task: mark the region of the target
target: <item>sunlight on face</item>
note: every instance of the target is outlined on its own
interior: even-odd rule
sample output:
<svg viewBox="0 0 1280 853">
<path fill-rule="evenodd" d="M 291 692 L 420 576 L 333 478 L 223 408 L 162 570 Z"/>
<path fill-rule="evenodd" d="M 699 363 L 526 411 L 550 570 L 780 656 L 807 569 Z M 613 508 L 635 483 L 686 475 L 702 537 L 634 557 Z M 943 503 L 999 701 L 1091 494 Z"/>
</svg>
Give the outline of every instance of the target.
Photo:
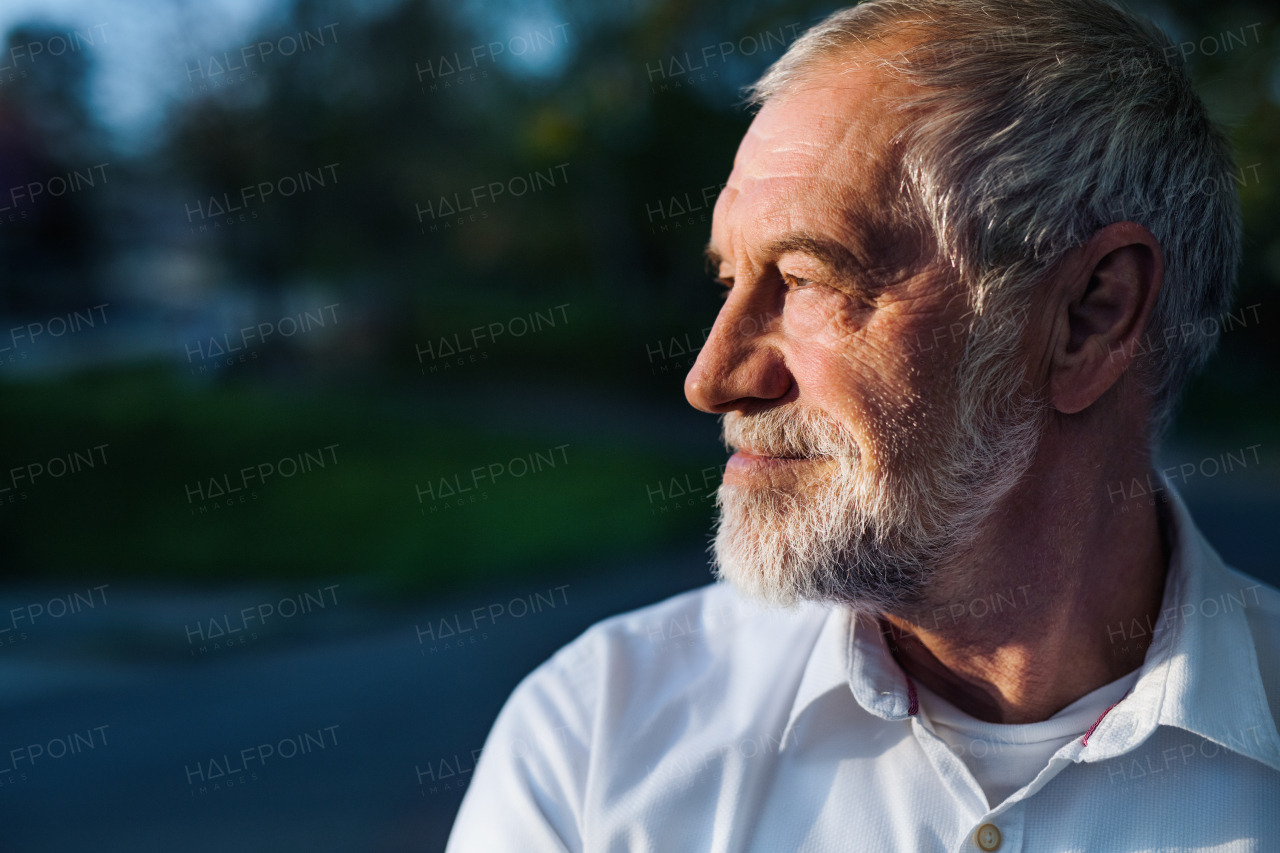
<svg viewBox="0 0 1280 853">
<path fill-rule="evenodd" d="M 1044 421 L 1042 405 L 1023 388 L 1022 324 L 1015 318 L 972 317 L 962 288 L 952 285 L 920 235 L 907 233 L 888 212 L 897 192 L 888 152 L 895 126 L 882 102 L 884 87 L 867 71 L 816 79 L 812 88 L 766 104 L 744 139 L 714 215 L 711 253 L 729 290 L 725 306 L 685 386 L 693 405 L 722 415 L 725 443 L 735 451 L 717 496 L 720 513 L 714 549 L 718 574 L 747 594 L 783 606 L 804 599 L 839 601 L 868 611 L 887 612 L 921 602 L 934 578 L 975 538 L 994 506 L 1030 466 Z M 933 339 L 938 328 L 953 331 L 928 352 L 910 342 Z M 746 318 L 769 317 L 756 335 L 740 333 Z"/>
</svg>

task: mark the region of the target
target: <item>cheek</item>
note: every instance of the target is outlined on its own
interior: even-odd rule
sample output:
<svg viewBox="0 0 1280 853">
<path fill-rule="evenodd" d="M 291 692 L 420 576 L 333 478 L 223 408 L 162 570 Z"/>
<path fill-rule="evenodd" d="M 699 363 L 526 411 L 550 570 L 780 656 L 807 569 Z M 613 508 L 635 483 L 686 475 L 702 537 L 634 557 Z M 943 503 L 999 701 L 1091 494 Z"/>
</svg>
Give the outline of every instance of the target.
<svg viewBox="0 0 1280 853">
<path fill-rule="evenodd" d="M 793 353 L 801 356 L 801 362 L 820 364 L 822 374 L 833 386 L 809 389 L 823 395 L 858 393 L 862 395 L 882 394 L 896 387 L 905 385 L 911 366 L 903 356 L 900 338 L 901 331 L 893 317 L 827 288 L 804 288 L 787 294 L 781 328 Z"/>
<path fill-rule="evenodd" d="M 781 329 L 786 338 L 788 368 L 796 379 L 802 400 L 808 405 L 821 410 L 844 424 L 862 442 L 870 426 L 883 417 L 887 402 L 899 396 L 901 360 L 881 337 L 890 330 L 885 323 L 872 321 L 873 311 L 858 305 L 846 296 L 824 288 L 806 288 L 787 294 Z"/>
<path fill-rule="evenodd" d="M 911 324 L 902 318 L 862 306 L 842 294 L 822 288 L 796 290 L 787 295 L 781 329 L 787 341 L 787 365 L 799 385 L 801 400 L 843 423 L 857 439 L 872 466 L 884 463 L 882 457 L 903 449 L 902 429 L 927 430 L 933 429 L 926 402 L 943 393 L 937 386 L 941 371 L 903 345 Z"/>
</svg>

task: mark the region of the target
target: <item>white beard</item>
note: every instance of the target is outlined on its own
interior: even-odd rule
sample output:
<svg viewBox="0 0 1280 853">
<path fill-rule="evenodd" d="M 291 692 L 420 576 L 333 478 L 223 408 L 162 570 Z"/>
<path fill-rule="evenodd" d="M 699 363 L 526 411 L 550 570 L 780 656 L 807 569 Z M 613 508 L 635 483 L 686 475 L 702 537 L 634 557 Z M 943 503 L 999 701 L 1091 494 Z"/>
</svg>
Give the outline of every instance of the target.
<svg viewBox="0 0 1280 853">
<path fill-rule="evenodd" d="M 1013 365 L 1012 341 L 1007 338 L 977 355 L 971 352 L 957 371 L 958 391 L 952 399 L 933 404 L 921 424 L 920 408 L 896 422 L 892 416 L 866 430 L 869 461 L 847 430 L 821 411 L 801 409 L 793 404 L 746 416 L 733 412 L 722 417 L 725 444 L 775 456 L 829 457 L 831 470 L 787 490 L 765 485 L 722 484 L 717 493 L 718 518 L 714 549 L 717 576 L 732 583 L 741 593 L 772 605 L 791 606 L 802 600 L 836 601 L 868 614 L 906 611 L 922 604 L 936 574 L 948 568 L 974 541 L 999 501 L 1022 478 L 1034 459 L 1046 419 L 1044 405 L 1021 391 L 1021 374 Z"/>
</svg>

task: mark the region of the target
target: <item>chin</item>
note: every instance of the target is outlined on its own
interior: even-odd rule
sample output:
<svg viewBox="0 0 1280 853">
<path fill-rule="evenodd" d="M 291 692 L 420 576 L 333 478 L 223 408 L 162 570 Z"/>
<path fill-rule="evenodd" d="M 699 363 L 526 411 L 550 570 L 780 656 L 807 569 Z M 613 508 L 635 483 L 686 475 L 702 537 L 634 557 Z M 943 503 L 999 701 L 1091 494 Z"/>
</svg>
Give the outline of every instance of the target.
<svg viewBox="0 0 1280 853">
<path fill-rule="evenodd" d="M 727 482 L 717 491 L 719 514 L 714 545 L 716 575 L 748 598 L 776 607 L 792 607 L 804 601 L 835 602 L 869 614 L 907 608 L 923 598 L 933 560 L 911 548 L 897 548 L 892 553 L 880 546 L 865 502 L 856 494 L 828 480 L 794 492 Z"/>
</svg>

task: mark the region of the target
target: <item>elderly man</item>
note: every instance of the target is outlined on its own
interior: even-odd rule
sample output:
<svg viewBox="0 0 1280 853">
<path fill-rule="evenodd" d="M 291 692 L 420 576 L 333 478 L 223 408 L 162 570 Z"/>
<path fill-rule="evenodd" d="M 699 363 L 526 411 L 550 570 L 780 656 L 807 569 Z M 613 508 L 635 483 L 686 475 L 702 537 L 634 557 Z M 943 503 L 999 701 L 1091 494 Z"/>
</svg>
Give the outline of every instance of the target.
<svg viewBox="0 0 1280 853">
<path fill-rule="evenodd" d="M 760 106 L 716 205 L 708 253 L 726 300 L 685 386 L 692 405 L 720 416 L 731 455 L 720 491 L 715 561 L 723 582 L 596 625 L 528 677 L 509 700 L 490 736 L 452 835 L 449 851 L 1091 851 L 1280 849 L 1280 593 L 1223 566 L 1151 459 L 1183 385 L 1214 346 L 1210 335 L 1165 334 L 1227 310 L 1239 249 L 1238 216 L 1228 149 L 1158 31 L 1099 0 L 876 0 L 831 16 L 797 41 L 753 88 Z"/>
</svg>

